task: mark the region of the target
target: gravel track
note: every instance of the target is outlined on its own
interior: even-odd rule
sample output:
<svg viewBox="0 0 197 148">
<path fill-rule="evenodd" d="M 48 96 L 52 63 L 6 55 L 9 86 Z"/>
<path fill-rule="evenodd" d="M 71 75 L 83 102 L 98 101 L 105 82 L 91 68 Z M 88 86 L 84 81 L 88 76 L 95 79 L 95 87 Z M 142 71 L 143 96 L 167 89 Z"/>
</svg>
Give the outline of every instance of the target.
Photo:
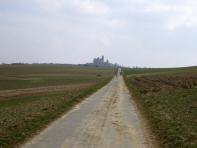
<svg viewBox="0 0 197 148">
<path fill-rule="evenodd" d="M 94 94 L 78 105 L 73 108 L 72 110 L 50 125 L 45 130 L 22 146 L 24 148 L 153 148 L 155 147 L 146 129 L 146 127 L 137 110 L 134 102 L 130 99 L 130 95 L 128 90 L 125 84 L 122 76 L 118 76 L 113 78 L 111 82 Z"/>
</svg>

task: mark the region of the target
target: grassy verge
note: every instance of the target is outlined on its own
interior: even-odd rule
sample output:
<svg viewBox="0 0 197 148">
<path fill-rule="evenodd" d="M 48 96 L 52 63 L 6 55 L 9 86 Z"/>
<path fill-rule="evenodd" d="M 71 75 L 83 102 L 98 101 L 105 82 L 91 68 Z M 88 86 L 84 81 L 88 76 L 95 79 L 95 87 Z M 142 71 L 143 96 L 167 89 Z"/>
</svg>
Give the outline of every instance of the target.
<svg viewBox="0 0 197 148">
<path fill-rule="evenodd" d="M 197 111 L 197 68 L 190 68 L 174 69 L 171 71 L 165 71 L 163 68 L 162 71 L 152 72 L 155 74 L 147 74 L 146 72 L 140 73 L 140 75 L 135 74 L 129 76 L 125 76 L 125 80 L 127 85 L 135 99 L 135 100 L 143 114 L 150 124 L 153 132 L 157 137 L 160 143 L 161 147 L 172 148 L 196 148 L 197 146 Z"/>
<path fill-rule="evenodd" d="M 56 92 L 39 95 L 26 96 L 20 97 L 15 97 L 0 101 L 0 147 L 15 147 L 20 144 L 40 130 L 52 121 L 56 119 L 68 110 L 77 103 L 103 86 L 108 83 L 110 79 L 104 79 L 97 84 L 90 87 L 81 89 L 76 87 L 76 90 L 60 92 Z"/>
</svg>

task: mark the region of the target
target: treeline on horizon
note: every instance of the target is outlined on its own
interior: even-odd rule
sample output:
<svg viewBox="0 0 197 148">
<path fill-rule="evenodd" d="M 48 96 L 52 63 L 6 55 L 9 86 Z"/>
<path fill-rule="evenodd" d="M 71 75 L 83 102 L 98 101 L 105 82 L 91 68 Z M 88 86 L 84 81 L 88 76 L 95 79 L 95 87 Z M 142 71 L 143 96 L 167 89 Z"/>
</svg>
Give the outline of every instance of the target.
<svg viewBox="0 0 197 148">
<path fill-rule="evenodd" d="M 74 64 L 60 63 L 27 63 L 19 62 L 17 63 L 0 63 L 0 65 L 60 65 L 73 66 L 85 66 L 85 67 L 89 65 L 83 64 Z M 88 66 L 91 67 L 93 66 Z M 95 67 L 97 67 L 96 65 Z"/>
<path fill-rule="evenodd" d="M 161 67 L 163 68 L 159 67 L 155 68 L 151 67 L 147 67 L 133 66 L 132 67 L 120 66 L 121 67 L 125 69 L 126 71 L 132 69 L 135 71 L 137 70 L 139 73 L 139 71 L 143 71 L 143 73 L 145 69 L 145 71 L 148 70 L 170 70 L 175 69 L 179 68 L 178 69 L 186 68 L 190 68 L 194 67 L 193 68 L 197 67 L 197 65 L 192 65 L 194 66 L 180 67 Z M 46 62 L 42 63 L 27 63 L 19 62 L 16 62 L 12 63 L 0 63 L 0 65 L 58 65 L 73 66 L 85 66 L 85 67 L 88 65 L 84 64 L 75 64 L 59 63 L 44 63 Z"/>
</svg>

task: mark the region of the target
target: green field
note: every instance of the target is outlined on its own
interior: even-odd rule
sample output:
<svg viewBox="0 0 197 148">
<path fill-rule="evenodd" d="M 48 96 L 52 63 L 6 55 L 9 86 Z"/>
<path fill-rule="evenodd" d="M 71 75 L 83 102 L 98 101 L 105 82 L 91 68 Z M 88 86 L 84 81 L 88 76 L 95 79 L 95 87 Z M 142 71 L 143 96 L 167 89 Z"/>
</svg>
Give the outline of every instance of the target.
<svg viewBox="0 0 197 148">
<path fill-rule="evenodd" d="M 0 68 L 0 147 L 16 147 L 22 143 L 40 130 L 52 121 L 56 119 L 71 108 L 71 107 L 109 82 L 112 77 L 113 73 L 113 69 L 99 68 L 94 68 L 74 66 L 56 65 L 1 65 Z"/>
<path fill-rule="evenodd" d="M 83 67 L 74 66 L 56 65 L 0 65 L 0 90 L 27 88 L 46 86 L 52 86 L 69 84 L 78 83 L 85 83 L 90 82 L 99 81 L 100 78 L 107 77 L 112 74 L 112 69 L 99 68 Z"/>
<path fill-rule="evenodd" d="M 126 83 L 130 90 L 140 110 L 149 124 L 152 131 L 156 136 L 158 140 L 161 147 L 172 148 L 196 148 L 197 146 L 197 95 L 197 67 L 190 67 L 186 68 L 157 69 L 124 69 Z"/>
</svg>

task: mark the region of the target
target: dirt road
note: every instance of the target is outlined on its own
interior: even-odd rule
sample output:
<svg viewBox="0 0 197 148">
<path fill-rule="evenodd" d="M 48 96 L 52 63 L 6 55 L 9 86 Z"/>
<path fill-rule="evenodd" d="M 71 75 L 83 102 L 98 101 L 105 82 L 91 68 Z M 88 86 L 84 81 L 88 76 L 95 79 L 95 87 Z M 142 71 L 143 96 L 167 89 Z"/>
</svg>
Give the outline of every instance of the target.
<svg viewBox="0 0 197 148">
<path fill-rule="evenodd" d="M 30 141 L 23 146 L 23 148 L 152 148 L 154 147 L 146 131 L 143 123 L 139 115 L 126 87 L 124 82 L 122 76 L 118 76 L 113 79 L 110 83 L 77 106 L 71 111 L 53 123 L 47 128 L 42 132 Z"/>
</svg>

